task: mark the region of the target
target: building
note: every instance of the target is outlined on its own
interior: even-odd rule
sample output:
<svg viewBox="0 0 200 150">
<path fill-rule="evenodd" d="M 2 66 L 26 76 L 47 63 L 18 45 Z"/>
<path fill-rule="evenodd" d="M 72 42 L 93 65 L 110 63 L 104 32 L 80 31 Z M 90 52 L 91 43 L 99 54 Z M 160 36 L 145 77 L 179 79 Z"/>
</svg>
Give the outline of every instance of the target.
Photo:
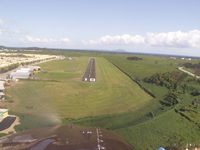
<svg viewBox="0 0 200 150">
<path fill-rule="evenodd" d="M 34 70 L 37 70 L 41 68 L 37 66 L 38 67 L 31 67 L 25 68 L 21 68 L 17 70 L 15 71 L 17 72 L 12 72 L 10 75 L 10 79 L 14 80 L 19 79 L 27 79 L 31 77 L 34 73 Z"/>
<path fill-rule="evenodd" d="M 22 71 L 20 72 L 13 72 L 10 74 L 10 78 L 13 80 L 20 79 L 27 79 L 31 77 L 32 73 L 28 72 L 24 72 Z"/>
<path fill-rule="evenodd" d="M 8 116 L 8 109 L 0 109 L 0 121 L 1 121 Z"/>
<path fill-rule="evenodd" d="M 6 83 L 4 81 L 0 81 L 0 92 L 3 92 L 5 89 L 4 84 Z"/>
<path fill-rule="evenodd" d="M 68 57 L 68 60 L 71 61 L 74 59 L 72 57 Z"/>
<path fill-rule="evenodd" d="M 2 92 L 0 92 L 0 100 L 4 100 L 5 98 L 5 94 Z"/>
<path fill-rule="evenodd" d="M 0 100 L 4 100 L 5 98 L 5 93 L 4 95 L 5 86 L 4 88 L 5 81 L 0 81 Z"/>
<path fill-rule="evenodd" d="M 31 67 L 27 68 L 21 68 L 15 72 L 28 72 L 32 74 L 34 71 L 35 70 Z"/>
</svg>

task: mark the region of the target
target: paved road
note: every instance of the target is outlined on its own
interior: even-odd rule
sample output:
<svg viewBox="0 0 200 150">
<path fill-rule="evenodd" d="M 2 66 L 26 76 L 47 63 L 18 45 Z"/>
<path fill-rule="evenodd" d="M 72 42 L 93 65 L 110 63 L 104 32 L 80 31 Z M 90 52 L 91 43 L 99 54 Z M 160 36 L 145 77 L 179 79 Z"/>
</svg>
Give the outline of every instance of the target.
<svg viewBox="0 0 200 150">
<path fill-rule="evenodd" d="M 190 72 L 186 70 L 182 67 L 179 67 L 178 69 L 183 72 L 188 74 L 189 75 L 198 79 L 200 79 L 200 76 L 195 75 L 195 74 Z"/>
</svg>

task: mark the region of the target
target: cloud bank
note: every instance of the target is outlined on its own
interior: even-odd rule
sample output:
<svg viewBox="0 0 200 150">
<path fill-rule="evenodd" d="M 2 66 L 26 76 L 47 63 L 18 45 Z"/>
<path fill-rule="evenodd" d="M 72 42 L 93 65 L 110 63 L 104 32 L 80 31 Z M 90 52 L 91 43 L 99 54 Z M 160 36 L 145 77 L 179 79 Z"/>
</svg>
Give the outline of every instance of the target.
<svg viewBox="0 0 200 150">
<path fill-rule="evenodd" d="M 67 44 L 71 42 L 72 41 L 68 38 L 54 39 L 56 38 L 41 38 L 29 36 L 27 36 L 24 38 L 20 40 L 24 42 L 39 43 L 56 43 L 59 44 L 57 43 Z"/>
<path fill-rule="evenodd" d="M 120 35 L 112 36 L 108 35 L 104 36 L 97 40 L 95 40 L 83 41 L 83 43 L 87 45 L 88 44 L 93 44 L 91 45 L 96 44 L 143 44 L 144 42 L 144 37 L 143 37 L 139 35 L 132 36 L 128 34 L 123 34 L 125 35 Z"/>
<path fill-rule="evenodd" d="M 88 45 L 103 45 L 101 44 L 108 45 L 145 45 L 150 46 L 169 47 L 173 47 L 178 48 L 185 47 L 196 48 L 200 48 L 200 30 L 190 30 L 192 31 L 185 32 L 179 31 L 173 32 L 153 33 L 148 33 L 145 35 L 144 36 L 140 35 L 132 35 L 128 34 L 118 35 L 113 36 L 109 35 L 103 36 L 96 40 L 92 40 L 82 41 L 83 44 Z"/>
</svg>

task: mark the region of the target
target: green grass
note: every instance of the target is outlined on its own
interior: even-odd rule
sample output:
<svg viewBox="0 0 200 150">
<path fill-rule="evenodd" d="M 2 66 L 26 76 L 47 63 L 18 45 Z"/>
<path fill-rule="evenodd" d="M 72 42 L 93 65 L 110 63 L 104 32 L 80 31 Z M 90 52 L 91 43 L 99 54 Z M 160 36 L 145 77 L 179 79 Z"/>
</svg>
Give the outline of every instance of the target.
<svg viewBox="0 0 200 150">
<path fill-rule="evenodd" d="M 170 146 L 178 147 L 185 146 L 189 142 L 194 145 L 198 145 L 200 141 L 199 131 L 198 127 L 193 120 L 195 118 L 198 122 L 199 118 L 193 116 L 196 116 L 190 112 L 184 112 L 192 121 L 190 121 L 186 118 L 175 112 L 174 108 L 167 110 L 167 109 L 161 113 L 159 112 L 159 105 L 155 103 L 158 106 L 157 109 L 151 109 L 148 111 L 153 113 L 154 117 L 150 119 L 146 119 L 146 114 L 145 116 L 139 115 L 140 120 L 146 120 L 139 123 L 133 124 L 123 124 L 124 128 L 115 129 L 118 133 L 125 137 L 129 142 L 137 148 L 142 150 L 145 149 L 155 149 L 161 146 L 165 147 Z M 126 60 L 127 55 L 114 55 L 105 57 L 133 79 L 138 81 L 140 85 L 155 95 L 157 100 L 162 100 L 163 98 L 169 91 L 167 88 L 143 82 L 142 80 L 146 77 L 151 75 L 157 73 L 171 72 L 177 70 L 177 67 L 185 62 L 181 60 L 171 60 L 166 57 L 144 56 L 139 56 L 144 59 L 140 61 L 132 61 Z M 181 101 L 179 105 L 176 106 L 176 110 L 182 107 L 187 107 L 191 104 L 194 99 L 189 93 L 184 94 L 180 94 Z M 190 86 L 198 87 L 197 82 L 193 81 L 188 82 L 184 81 L 184 83 Z M 116 124 L 112 126 L 118 126 Z M 123 119 L 120 120 L 123 121 Z"/>
<path fill-rule="evenodd" d="M 167 88 L 148 83 L 143 82 L 143 79 L 156 73 L 160 73 L 176 71 L 178 66 L 185 62 L 184 60 L 172 60 L 167 57 L 136 55 L 144 59 L 139 61 L 130 61 L 125 58 L 132 55 L 122 54 L 105 54 L 84 52 L 62 52 L 63 55 L 76 56 L 75 61 L 59 60 L 41 64 L 43 71 L 34 76 L 41 80 L 26 80 L 18 83 L 12 87 L 8 88 L 6 92 L 10 101 L 15 101 L 8 106 L 13 113 L 19 115 L 23 124 L 17 128 L 18 130 L 64 123 L 73 123 L 88 126 L 96 126 L 115 131 L 127 139 L 127 141 L 139 150 L 152 149 L 156 149 L 161 146 L 165 147 L 170 146 L 182 147 L 186 145 L 186 143 L 199 144 L 200 140 L 199 132 L 199 128 L 194 122 L 190 121 L 175 111 L 186 106 L 190 106 L 194 98 L 188 93 L 180 94 L 181 102 L 173 108 L 173 107 L 168 108 L 160 105 L 159 101 L 170 91 Z M 97 58 L 97 83 L 86 83 L 80 81 L 85 70 L 90 56 L 102 56 Z M 184 112 L 186 116 L 194 120 L 200 120 L 192 110 Z M 144 88 L 155 95 L 155 100 L 151 97 L 138 86 L 133 80 L 135 80 Z M 189 86 L 199 88 L 199 84 L 195 81 L 183 82 Z M 83 55 L 86 57 L 78 57 Z"/>
<path fill-rule="evenodd" d="M 89 59 L 85 57 L 80 57 L 73 61 L 62 60 L 53 62 L 49 62 L 41 65 L 43 72 L 36 75 L 38 77 L 43 80 L 27 80 L 21 81 L 15 85 L 7 89 L 6 93 L 8 94 L 10 100 L 14 101 L 14 103 L 8 105 L 10 110 L 21 116 L 25 116 L 27 117 L 22 117 L 23 122 L 22 126 L 27 126 L 24 128 L 32 127 L 32 125 L 26 121 L 29 118 L 27 116 L 35 116 L 36 120 L 32 117 L 30 122 L 39 121 L 46 117 L 48 121 L 53 123 L 65 118 L 72 118 L 76 119 L 91 116 L 96 116 L 120 113 L 136 110 L 142 107 L 147 103 L 152 102 L 152 97 L 147 94 L 135 83 L 130 80 L 130 79 L 104 58 L 97 58 L 97 82 L 93 83 L 79 81 L 85 70 Z M 60 73 L 64 73 L 68 75 L 77 73 L 76 80 L 74 80 L 74 76 L 64 79 L 62 75 L 60 79 Z M 52 73 L 58 74 L 52 77 Z M 38 125 L 43 125 L 41 121 Z M 47 124 L 45 119 L 45 124 Z"/>
<path fill-rule="evenodd" d="M 165 57 L 153 56 L 143 56 L 141 55 L 137 56 L 143 58 L 143 60 L 135 61 L 128 60 L 125 58 L 129 56 L 127 55 L 118 55 L 114 56 L 114 55 L 112 56 L 107 56 L 106 58 L 113 63 L 121 68 L 126 72 L 129 72 L 130 75 L 135 77 L 136 78 L 140 79 L 153 75 L 154 73 L 165 72 L 176 70 L 177 65 L 183 61 L 180 60 L 172 60 Z"/>
<path fill-rule="evenodd" d="M 40 73 L 36 73 L 36 75 L 35 76 L 41 80 L 51 80 L 66 81 L 70 79 L 80 79 L 80 78 L 85 70 L 85 69 L 87 65 L 88 57 L 81 57 L 81 60 L 79 57 L 75 57 L 73 61 L 63 60 L 52 61 L 50 62 L 41 64 L 40 67 L 42 68 L 42 72 Z"/>
<path fill-rule="evenodd" d="M 94 117 L 87 117 L 79 119 L 64 119 L 63 122 L 66 123 L 72 123 L 81 125 L 86 126 L 96 126 L 104 128 L 111 130 L 115 130 L 117 129 L 124 128 L 138 124 L 146 121 L 147 120 L 151 119 L 152 117 L 150 114 L 150 112 L 154 112 L 155 114 L 159 111 L 160 113 L 164 111 L 161 108 L 161 106 L 157 101 L 153 100 L 155 101 L 150 101 L 150 102 L 146 104 L 140 109 L 135 110 L 122 113 L 118 114 L 114 114 L 98 116 Z"/>
</svg>

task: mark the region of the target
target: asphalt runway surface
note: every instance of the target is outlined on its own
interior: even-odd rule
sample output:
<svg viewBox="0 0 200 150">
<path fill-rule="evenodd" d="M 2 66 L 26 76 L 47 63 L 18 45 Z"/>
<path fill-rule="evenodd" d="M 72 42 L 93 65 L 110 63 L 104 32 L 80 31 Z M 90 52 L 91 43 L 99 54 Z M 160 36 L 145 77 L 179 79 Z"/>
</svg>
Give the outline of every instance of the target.
<svg viewBox="0 0 200 150">
<path fill-rule="evenodd" d="M 91 58 L 89 62 L 85 73 L 84 74 L 83 78 L 81 79 L 84 81 L 90 81 L 91 77 L 92 78 L 96 80 L 96 64 L 94 63 L 96 63 L 94 58 Z"/>
</svg>

